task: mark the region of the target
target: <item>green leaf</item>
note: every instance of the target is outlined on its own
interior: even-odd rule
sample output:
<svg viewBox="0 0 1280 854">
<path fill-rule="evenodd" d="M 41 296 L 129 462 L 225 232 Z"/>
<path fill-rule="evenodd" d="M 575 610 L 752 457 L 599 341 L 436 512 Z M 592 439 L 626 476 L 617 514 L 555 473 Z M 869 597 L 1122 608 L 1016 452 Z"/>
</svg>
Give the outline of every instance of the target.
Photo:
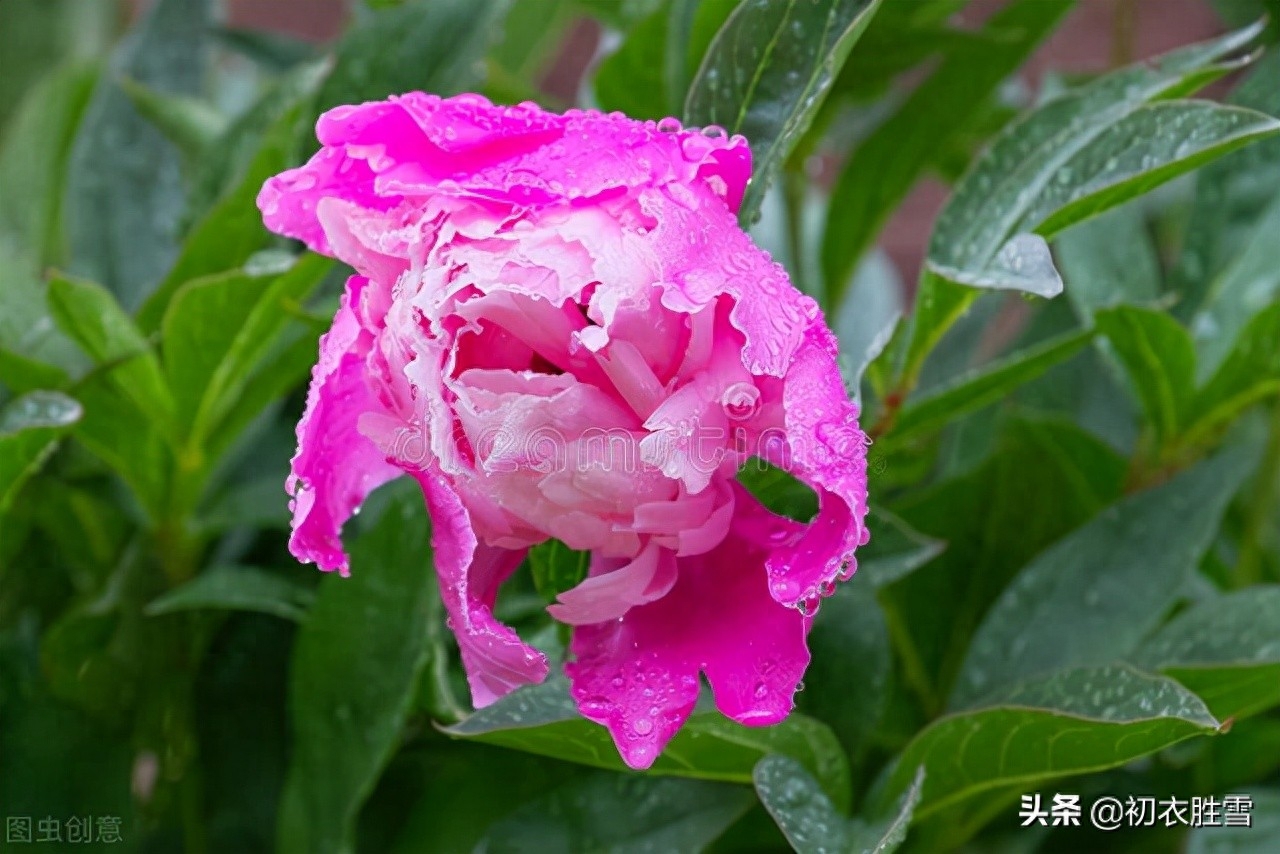
<svg viewBox="0 0 1280 854">
<path fill-rule="evenodd" d="M 116 37 L 121 17 L 111 5 L 92 0 L 42 0 L 36 3 L 4 3 L 0 11 L 0 56 L 4 57 L 5 74 L 0 82 L 0 128 L 14 124 L 16 115 L 23 110 L 22 104 L 48 80 L 71 63 L 102 55 Z"/>
<path fill-rule="evenodd" d="M 927 394 L 909 401 L 895 419 L 887 435 L 890 441 L 902 441 L 910 437 L 938 430 L 962 416 L 1005 398 L 1015 389 L 1041 375 L 1051 367 L 1067 360 L 1079 352 L 1093 336 L 1088 330 L 1065 334 L 1030 348 L 1018 351 L 1005 358 L 959 376 L 945 385 L 930 390 Z"/>
<path fill-rule="evenodd" d="M 1257 111 L 1205 101 L 1187 100 L 1145 104 L 1103 130 L 1063 161 L 1023 216 L 1022 224 L 1033 225 L 1040 235 L 1051 236 L 1074 224 L 1145 193 L 1163 183 L 1252 142 L 1280 133 L 1280 121 Z"/>
<path fill-rule="evenodd" d="M 64 207 L 72 271 L 105 284 L 129 311 L 139 306 L 175 256 L 177 242 L 177 227 L 184 205 L 178 153 L 156 128 L 139 115 L 118 83 L 106 78 L 96 87 L 71 152 Z M 200 91 L 207 65 L 205 43 L 211 4 L 208 0 L 159 0 L 114 54 L 112 69 L 160 92 L 194 95 Z"/>
<path fill-rule="evenodd" d="M 1194 390 L 1196 355 L 1190 335 L 1174 318 L 1164 312 L 1131 306 L 1123 306 L 1098 312 L 1095 319 L 1098 329 L 1107 339 L 1129 376 L 1133 390 L 1161 445 L 1177 437 L 1186 419 Z"/>
<path fill-rule="evenodd" d="M 745 813 L 754 801 L 749 790 L 742 787 L 694 780 L 643 777 L 597 772 L 567 783 L 551 793 L 527 804 L 489 828 L 477 849 L 494 854 L 511 852 L 582 851 L 641 852 L 664 851 L 702 851 Z"/>
<path fill-rule="evenodd" d="M 766 507 L 773 512 L 800 521 L 807 522 L 815 516 L 818 510 L 816 493 L 809 486 L 781 468 L 772 465 L 759 458 L 751 458 L 737 473 L 738 480 Z"/>
<path fill-rule="evenodd" d="M 193 579 L 150 602 L 144 611 L 149 617 L 183 611 L 203 609 L 253 611 L 296 621 L 302 621 L 315 597 L 314 592 L 286 575 L 253 567 L 222 565 L 206 569 Z"/>
<path fill-rule="evenodd" d="M 573 0 L 550 0 L 550 2 L 534 4 L 513 4 L 503 23 L 501 39 L 491 48 L 487 59 L 512 76 L 532 83 L 542 77 L 555 59 L 566 35 L 566 29 L 575 22 L 576 11 Z"/>
<path fill-rule="evenodd" d="M 671 47 L 670 28 L 673 4 L 665 3 L 631 30 L 619 48 L 600 63 L 593 80 L 596 99 L 603 111 L 618 110 L 633 118 L 658 120 L 681 113 L 683 90 L 676 93 L 668 82 L 668 52 Z M 685 44 L 679 44 L 679 52 L 683 55 Z"/>
<path fill-rule="evenodd" d="M 891 816 L 884 822 L 873 824 L 861 819 L 847 819 L 835 808 L 817 783 L 800 764 L 785 756 L 771 754 L 760 761 L 753 772 L 755 788 L 760 800 L 783 832 L 788 842 L 798 854 L 826 854 L 830 852 L 848 852 L 852 854 L 892 854 L 905 839 L 923 784 L 923 769 L 903 794 Z"/>
<path fill-rule="evenodd" d="M 836 802 L 847 802 L 850 792 L 849 769 L 839 743 L 826 725 L 796 713 L 777 726 L 750 728 L 731 722 L 717 712 L 695 712 L 658 757 L 648 773 L 749 784 L 753 765 L 767 753 L 781 753 L 793 757 L 811 771 Z M 444 731 L 448 734 L 610 770 L 626 770 L 605 728 L 581 718 L 562 678 L 552 678 L 540 685 L 521 688 Z"/>
<path fill-rule="evenodd" d="M 754 173 L 739 212 L 739 220 L 747 225 L 755 220 L 766 189 L 810 124 L 851 49 L 878 8 L 880 0 L 821 0 L 803 3 L 750 0 L 737 6 L 712 42 L 690 86 L 684 109 L 685 122 L 696 126 L 719 125 L 731 134 L 742 133 L 751 142 Z"/>
<path fill-rule="evenodd" d="M 953 833 L 962 837 L 976 829 L 1020 791 L 1034 790 L 1039 783 L 1067 776 L 1118 767 L 1196 735 L 1214 733 L 1220 725 L 1200 700 L 1172 679 L 1145 674 L 1124 666 L 1068 668 L 1015 686 L 982 707 L 948 714 L 929 725 L 903 750 L 872 797 L 873 807 L 884 809 L 913 783 L 917 767 L 925 768 L 925 780 L 915 815 L 916 822 L 939 816 L 940 823 L 955 818 Z"/>
<path fill-rule="evenodd" d="M 159 362 L 146 340 L 109 291 L 95 283 L 56 275 L 50 282 L 48 297 L 51 311 L 57 323 L 96 363 L 121 395 L 133 403 L 138 410 L 154 421 L 167 436 L 176 436 L 174 400 Z"/>
<path fill-rule="evenodd" d="M 91 67 L 71 66 L 51 75 L 32 88 L 5 131 L 0 156 L 0 198 L 22 200 L 22 204 L 7 204 L 0 208 L 0 245 L 7 243 L 31 256 L 32 271 L 37 272 L 44 267 L 65 262 L 65 249 L 61 226 L 61 203 L 71 145 L 97 78 L 97 70 Z"/>
<path fill-rule="evenodd" d="M 535 588 L 545 601 L 554 602 L 559 594 L 571 589 L 586 579 L 591 553 L 572 550 L 559 541 L 551 539 L 530 549 L 528 559 Z"/>
<path fill-rule="evenodd" d="M 294 734 L 292 758 L 279 815 L 278 844 L 280 852 L 351 851 L 355 817 L 397 744 L 428 655 L 428 622 L 435 581 L 430 566 L 429 528 L 424 517 L 421 498 L 412 484 L 404 482 L 382 492 L 387 505 L 378 519 L 351 544 L 351 578 L 330 577 L 323 582 L 295 642 L 290 684 L 290 704 Z"/>
<path fill-rule="evenodd" d="M 264 182 L 290 165 L 297 126 L 304 113 L 302 105 L 296 105 L 278 117 L 237 183 L 208 211 L 187 236 L 172 267 L 138 312 L 138 325 L 149 333 L 159 329 L 170 303 L 179 289 L 194 279 L 238 270 L 257 252 L 269 246 L 272 239 L 265 227 L 255 201 Z"/>
<path fill-rule="evenodd" d="M 128 77 L 121 77 L 118 82 L 138 113 L 160 131 L 178 149 L 187 165 L 191 168 L 211 148 L 215 141 L 226 129 L 227 117 L 206 101 L 189 96 L 160 92 Z"/>
<path fill-rule="evenodd" d="M 1173 284 L 1181 299 L 1174 309 L 1179 318 L 1188 321 L 1201 309 L 1216 280 L 1259 234 L 1263 214 L 1280 190 L 1280 139 L 1273 138 L 1232 153 L 1198 172 L 1194 200 L 1177 266 L 1172 272 Z M 1251 71 L 1242 83 L 1233 90 L 1228 99 L 1230 103 L 1280 117 L 1280 89 L 1274 85 L 1280 71 L 1280 53 L 1271 50 Z"/>
<path fill-rule="evenodd" d="M 1270 854 L 1280 848 L 1280 788 L 1254 788 L 1242 794 L 1249 799 L 1249 825 L 1228 827 L 1205 826 L 1194 829 L 1187 835 L 1186 854 Z"/>
<path fill-rule="evenodd" d="M 283 343 L 270 354 L 256 372 L 249 377 L 242 391 L 218 426 L 209 433 L 207 451 L 210 458 L 219 459 L 262 412 L 305 381 L 317 360 L 319 331 L 308 328 L 293 338 L 286 334 Z"/>
<path fill-rule="evenodd" d="M 280 276 L 256 275 L 238 271 L 195 280 L 182 287 L 174 296 L 166 312 L 162 330 L 164 360 L 182 424 L 190 429 L 190 440 L 197 448 L 217 423 L 234 407 L 254 370 L 258 368 L 288 324 L 295 322 L 288 309 L 298 310 L 332 268 L 332 260 L 308 253 Z"/>
<path fill-rule="evenodd" d="M 832 203 L 822 239 L 822 267 L 832 303 L 838 305 L 858 260 L 873 243 L 879 230 L 929 166 L 939 150 L 947 147 L 970 117 L 1007 77 L 1015 73 L 1032 51 L 1052 31 L 1073 4 L 1072 0 L 1023 0 L 1006 5 L 986 23 L 977 40 L 949 39 L 943 61 L 890 116 L 852 151 L 832 189 Z M 904 46 L 892 44 L 886 56 L 902 58 Z M 919 49 L 926 45 L 916 37 L 906 40 Z M 889 3 L 888 8 L 917 5 Z M 876 54 L 863 56 L 860 50 L 858 59 L 872 59 Z"/>
<path fill-rule="evenodd" d="M 108 376 L 96 373 L 76 384 L 72 392 L 84 409 L 84 417 L 74 430 L 74 438 L 122 477 L 149 518 L 154 522 L 160 519 L 168 487 L 172 458 L 154 422 L 126 397 L 122 396 Z"/>
<path fill-rule="evenodd" d="M 7 510 L 22 485 L 42 464 L 55 447 L 57 442 L 83 415 L 80 404 L 65 395 L 50 391 L 33 391 L 8 403 L 0 412 L 0 514 Z"/>
<path fill-rule="evenodd" d="M 1274 261 L 1274 236 L 1280 228 L 1280 194 L 1263 213 L 1251 237 L 1210 286 L 1203 309 L 1193 319 L 1191 326 L 1201 358 L 1201 370 L 1206 371 L 1216 370 L 1220 366 L 1237 336 L 1253 316 L 1280 297 L 1280 271 Z"/>
<path fill-rule="evenodd" d="M 1022 570 L 987 614 L 971 644 L 952 699 L 953 709 L 970 705 L 983 695 L 1036 675 L 1067 666 L 1105 664 L 1132 651 L 1178 599 L 1216 533 L 1222 513 L 1254 463 L 1252 449 L 1237 447 L 1201 464 L 1158 487 L 1130 496 L 1044 551 Z"/>
<path fill-rule="evenodd" d="M 69 383 L 69 377 L 60 367 L 29 358 L 4 348 L 0 347 L 0 382 L 14 394 L 19 395 L 40 389 L 58 389 Z"/>
<path fill-rule="evenodd" d="M 846 385 L 855 401 L 861 406 L 864 377 L 868 368 L 891 341 L 901 322 L 904 299 L 899 275 L 885 252 L 877 252 L 868 256 L 855 271 L 849 292 L 851 296 L 838 306 L 832 325 L 838 337 L 842 354 L 842 369 Z M 878 395 L 884 392 L 876 376 L 867 377 L 872 390 Z"/>
<path fill-rule="evenodd" d="M 1038 552 L 1085 522 L 1119 497 L 1128 463 L 1105 444 L 1069 421 L 1056 419 L 1005 420 L 990 455 L 978 467 L 897 501 L 893 509 L 917 530 L 947 543 L 947 548 L 933 560 L 878 592 L 887 612 L 895 646 L 903 660 L 908 683 L 930 712 L 940 711 L 980 620 L 1013 578 Z M 891 456 L 886 465 L 894 467 L 896 458 Z"/>
<path fill-rule="evenodd" d="M 872 506 L 866 520 L 871 536 L 869 543 L 859 548 L 856 554 L 858 577 L 878 588 L 895 582 L 939 555 L 946 547 L 945 543 L 914 530 L 901 519 L 880 508 Z"/>
<path fill-rule="evenodd" d="M 197 525 L 201 530 L 218 533 L 242 526 L 288 531 L 290 527 L 290 514 L 286 500 L 282 500 L 284 483 L 287 476 L 287 459 L 281 459 L 277 470 L 230 483 L 210 500 L 197 516 Z"/>
<path fill-rule="evenodd" d="M 390 93 L 418 90 L 449 96 L 473 87 L 479 62 L 491 42 L 501 30 L 501 23 L 509 4 L 508 0 L 412 0 L 395 7 L 374 11 L 346 33 L 336 49 L 333 70 L 319 93 L 320 109 L 385 98 Z"/>
<path fill-rule="evenodd" d="M 256 214 L 256 192 L 261 189 L 261 180 L 255 187 L 252 182 L 299 163 L 314 145 L 314 129 L 310 123 L 313 107 L 311 103 L 329 70 L 328 63 L 318 61 L 301 65 L 285 74 L 230 124 L 201 158 L 192 177 L 184 225 L 185 234 L 194 229 L 208 231 L 199 224 L 222 197 L 237 198 L 242 219 L 233 219 L 231 205 L 219 205 L 223 218 L 247 231 L 250 224 L 244 208 Z M 176 265 L 169 277 L 184 275 L 176 271 L 186 266 L 187 278 L 223 270 L 241 263 L 243 259 L 223 261 L 221 267 L 207 248 L 197 254 L 185 246 L 182 255 L 188 259 Z M 206 257 L 208 267 L 194 268 L 187 265 Z M 259 214 L 258 227 L 265 234 Z"/>
<path fill-rule="evenodd" d="M 1280 585 L 1259 585 L 1202 601 L 1178 616 L 1141 645 L 1129 658 L 1137 666 L 1170 675 L 1199 695 L 1218 718 L 1225 719 L 1254 714 L 1280 703 Z"/>
<path fill-rule="evenodd" d="M 137 750 L 107 723 L 49 696 L 47 685 L 35 667 L 26 632 L 6 631 L 0 638 L 0 709 L 5 724 L 0 727 L 0 751 L 4 754 L 5 771 L 0 776 L 0 799 L 9 815 L 66 815 L 95 814 L 121 817 L 123 828 L 139 827 L 140 817 L 129 785 L 130 771 L 136 760 Z M 122 852 L 130 851 L 128 835 L 125 844 L 112 846 Z M 5 843 L 8 848 L 36 847 Z"/>
<path fill-rule="evenodd" d="M 1228 355 L 1215 372 L 1191 400 L 1188 409 L 1187 443 L 1193 445 L 1229 424 L 1246 408 L 1280 392 L 1280 303 L 1258 313 L 1241 332 Z"/>
<path fill-rule="evenodd" d="M 1131 203 L 1074 226 L 1058 236 L 1055 243 L 1055 254 L 1065 282 L 1065 294 L 1082 322 L 1090 324 L 1096 311 L 1119 304 L 1151 304 L 1159 296 L 1162 286 L 1160 264 L 1152 237 L 1147 229 L 1141 205 Z"/>
<path fill-rule="evenodd" d="M 1147 101 L 1190 93 L 1239 65 L 1217 60 L 1249 43 L 1259 31 L 1254 27 L 1170 53 L 1152 61 L 1120 69 L 1051 101 L 1008 125 L 960 182 L 935 223 L 901 372 L 907 387 L 912 386 L 926 355 L 979 294 L 948 279 L 964 271 L 970 283 L 979 283 L 1003 253 L 1010 253 L 1011 242 L 1032 231 L 1044 237 L 1141 193 L 1234 147 L 1280 129 L 1280 123 L 1260 114 L 1203 103 L 1177 103 L 1146 106 Z M 1147 136 L 1153 128 L 1165 132 L 1174 124 L 1193 139 L 1180 149 L 1181 135 Z"/>
<path fill-rule="evenodd" d="M 798 710 L 830 726 L 856 766 L 869 748 L 869 737 L 883 718 L 887 703 L 891 664 L 890 640 L 885 618 L 876 600 L 873 579 L 864 576 L 865 566 L 848 582 L 840 585 L 834 594 L 823 601 L 815 616 L 808 643 L 812 658 L 805 675 L 809 688 L 796 696 Z"/>
</svg>

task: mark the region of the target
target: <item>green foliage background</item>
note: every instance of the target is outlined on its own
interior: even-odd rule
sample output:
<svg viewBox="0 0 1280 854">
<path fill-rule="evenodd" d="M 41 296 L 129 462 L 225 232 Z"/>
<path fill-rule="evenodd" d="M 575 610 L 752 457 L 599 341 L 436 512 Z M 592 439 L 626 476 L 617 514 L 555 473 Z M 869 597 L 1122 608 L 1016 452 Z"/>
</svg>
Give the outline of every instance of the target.
<svg viewBox="0 0 1280 854">
<path fill-rule="evenodd" d="M 81 0 L 9 0 L 0 5 L 0 712 L 0 811 L 7 816 L 121 816 L 124 852 L 769 851 L 1280 851 L 1280 69 L 1274 1 L 1221 0 L 1227 36 L 1086 79 L 1050 78 L 1035 101 L 1011 102 L 1003 85 L 1072 9 L 1072 0 L 1010 0 L 975 30 L 953 23 L 965 0 L 386 0 L 361 6 L 344 37 L 322 49 L 273 35 L 221 29 L 212 0 L 161 0 L 121 39 L 110 3 Z M 584 82 L 583 100 L 638 117 L 720 125 L 751 140 L 757 170 L 741 218 L 824 306 L 842 338 L 849 386 L 872 436 L 872 543 L 859 553 L 859 573 L 819 610 L 799 712 L 777 728 L 744 729 L 704 704 L 648 774 L 625 771 L 602 729 L 577 717 L 560 677 L 473 713 L 434 585 L 426 511 L 411 485 L 386 486 L 348 528 L 352 577 L 324 577 L 289 558 L 283 485 L 308 372 L 345 271 L 265 232 L 253 201 L 264 179 L 310 154 L 314 119 L 326 107 L 414 89 L 561 105 L 537 84 L 573 24 L 589 16 L 617 38 Z M 1084 828 L 1018 827 L 1019 796 L 1054 793 L 1253 797 L 1253 829 L 1162 827 L 1103 834 Z M 539 549 L 499 604 L 500 616 L 561 660 L 565 639 L 541 609 L 583 573 L 580 556 L 555 543 Z M 905 290 L 875 242 L 891 213 L 926 175 L 950 184 L 917 287 Z M 742 474 L 769 506 L 805 518 L 813 496 L 781 471 Z M 833 182 L 812 179 L 819 161 L 839 167 Z M 1224 101 L 1195 98 L 1223 78 Z"/>
</svg>

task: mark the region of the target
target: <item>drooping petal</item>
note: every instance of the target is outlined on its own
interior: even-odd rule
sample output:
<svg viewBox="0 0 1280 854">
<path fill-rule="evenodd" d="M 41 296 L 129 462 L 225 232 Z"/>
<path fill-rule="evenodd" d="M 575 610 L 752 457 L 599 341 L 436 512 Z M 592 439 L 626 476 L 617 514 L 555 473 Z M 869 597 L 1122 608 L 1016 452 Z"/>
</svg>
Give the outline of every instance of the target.
<svg viewBox="0 0 1280 854">
<path fill-rule="evenodd" d="M 543 681 L 549 671 L 545 655 L 521 641 L 511 628 L 499 622 L 492 612 L 499 588 L 524 558 L 524 551 L 501 549 L 478 543 L 470 518 L 460 498 L 437 471 L 414 471 L 413 475 L 421 484 L 432 521 L 432 546 L 441 595 L 451 627 L 457 639 L 475 707 L 480 709 L 519 687 Z"/>
<path fill-rule="evenodd" d="M 321 338 L 319 359 L 313 370 L 306 410 L 297 428 L 298 447 L 286 487 L 292 496 L 293 530 L 288 547 L 299 560 L 316 563 L 321 569 L 348 572 L 348 561 L 340 537 L 343 524 L 371 491 L 401 473 L 386 461 L 383 452 L 357 429 L 362 414 L 379 409 L 366 381 L 366 358 L 372 345 L 372 335 L 362 328 L 353 309 L 368 281 L 360 277 L 351 277 L 331 329 Z"/>
<path fill-rule="evenodd" d="M 603 564 L 617 561 L 593 560 L 592 574 L 572 589 L 559 594 L 557 603 L 548 607 L 548 612 L 558 621 L 571 625 L 583 625 L 618 619 L 632 608 L 655 600 L 665 595 L 676 582 L 678 568 L 675 552 L 651 542 L 637 557 L 621 566 L 603 568 Z"/>
<path fill-rule="evenodd" d="M 854 550 L 867 541 L 866 438 L 857 425 L 858 409 L 846 395 L 836 356 L 836 342 L 831 332 L 819 323 L 807 328 L 803 343 L 785 379 L 783 397 L 787 443 L 785 458 L 771 461 L 779 464 L 818 492 L 819 511 L 797 543 L 776 553 L 768 562 L 772 593 L 778 601 L 789 606 L 828 594 L 834 581 L 848 577 L 855 571 Z"/>
<path fill-rule="evenodd" d="M 810 657 L 805 642 L 811 619 L 793 608 L 784 607 L 771 598 L 765 564 L 770 553 L 797 540 L 804 526 L 770 513 L 742 488 L 737 486 L 735 519 L 728 535 L 718 547 L 701 555 L 679 559 L 679 578 L 666 597 L 631 609 L 620 619 L 575 628 L 572 647 L 576 660 L 566 665 L 575 698 L 584 716 L 607 727 L 625 761 L 633 768 L 647 768 L 688 717 L 697 701 L 699 672 L 707 673 L 718 708 L 730 718 L 750 726 L 779 723 L 792 709 L 793 695 Z"/>
</svg>

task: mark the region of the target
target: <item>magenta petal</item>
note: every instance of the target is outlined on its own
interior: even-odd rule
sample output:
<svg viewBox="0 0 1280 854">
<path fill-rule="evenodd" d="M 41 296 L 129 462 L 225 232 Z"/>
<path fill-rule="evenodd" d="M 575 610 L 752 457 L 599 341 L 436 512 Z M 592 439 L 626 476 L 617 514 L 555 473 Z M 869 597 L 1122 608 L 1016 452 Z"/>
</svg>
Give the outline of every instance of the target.
<svg viewBox="0 0 1280 854">
<path fill-rule="evenodd" d="M 772 459 L 817 491 L 820 510 L 798 542 L 778 550 L 768 561 L 773 597 L 786 606 L 828 595 L 835 580 L 848 577 L 855 569 L 854 550 L 867 541 L 865 518 L 867 510 L 866 471 L 867 438 L 858 427 L 858 408 L 847 398 L 836 358 L 836 342 L 832 333 L 820 323 L 809 326 L 786 378 L 783 396 L 788 450 L 785 459 Z"/>
<path fill-rule="evenodd" d="M 543 681 L 549 672 L 545 655 L 521 641 L 513 630 L 496 619 L 492 610 L 500 586 L 523 560 L 524 551 L 495 548 L 478 543 L 469 516 L 459 497 L 437 472 L 416 471 L 412 473 L 422 487 L 433 524 L 432 542 L 437 576 L 449 623 L 457 639 L 476 709 L 487 706 L 518 687 Z"/>
<path fill-rule="evenodd" d="M 803 526 L 770 513 L 738 486 L 735 520 L 728 536 L 715 550 L 679 560 L 679 580 L 664 598 L 629 610 L 620 620 L 575 628 L 572 650 L 577 660 L 565 666 L 582 715 L 608 728 L 625 762 L 633 768 L 648 768 L 691 713 L 697 700 L 699 671 L 707 673 L 719 709 L 730 718 L 747 725 L 769 725 L 781 721 L 792 709 L 794 692 L 810 659 L 805 641 L 811 620 L 795 609 L 781 606 L 770 595 L 765 563 L 772 549 L 795 540 Z"/>
<path fill-rule="evenodd" d="M 340 537 L 343 524 L 371 491 L 400 474 L 400 470 L 387 463 L 381 451 L 357 430 L 361 413 L 378 408 L 366 382 L 366 359 L 373 337 L 362 329 L 352 308 L 368 281 L 360 277 L 351 277 L 331 329 L 321 338 L 319 361 L 313 369 L 306 410 L 297 428 L 298 447 L 286 487 L 293 497 L 293 532 L 288 546 L 298 560 L 315 562 L 321 569 L 348 573 L 348 561 Z"/>
</svg>

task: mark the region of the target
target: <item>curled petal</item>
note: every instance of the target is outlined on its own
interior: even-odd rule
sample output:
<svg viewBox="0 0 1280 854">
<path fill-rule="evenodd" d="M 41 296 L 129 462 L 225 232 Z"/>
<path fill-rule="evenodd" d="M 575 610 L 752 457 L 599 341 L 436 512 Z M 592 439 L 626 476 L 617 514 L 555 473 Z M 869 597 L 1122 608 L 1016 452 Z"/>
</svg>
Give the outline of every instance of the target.
<svg viewBox="0 0 1280 854">
<path fill-rule="evenodd" d="M 737 487 L 735 519 L 728 535 L 717 548 L 704 554 L 680 559 L 678 581 L 664 598 L 630 609 L 621 619 L 576 627 L 571 648 L 577 660 L 565 666 L 582 715 L 607 727 L 626 763 L 634 768 L 647 768 L 688 717 L 698 698 L 698 672 L 706 672 L 718 707 L 726 716 L 746 725 L 778 724 L 792 710 L 794 693 L 810 657 L 805 642 L 811 620 L 797 610 L 780 605 L 770 596 L 765 564 L 770 552 L 799 538 L 801 525 L 768 512 L 741 487 Z"/>
<path fill-rule="evenodd" d="M 773 554 L 768 563 L 772 594 L 781 604 L 793 605 L 828 594 L 836 580 L 849 577 L 856 567 L 852 552 L 867 541 L 866 438 L 857 424 L 858 407 L 847 399 L 837 361 L 835 337 L 820 323 L 806 329 L 804 341 L 785 379 L 783 397 L 787 448 L 783 459 L 772 459 L 818 492 L 819 512 L 798 542 Z"/>
<path fill-rule="evenodd" d="M 524 557 L 524 551 L 495 548 L 478 543 L 468 514 L 459 497 L 436 471 L 412 471 L 422 488 L 433 524 L 432 544 L 441 595 L 451 627 L 456 635 L 475 707 L 483 708 L 518 687 L 543 681 L 549 671 L 545 655 L 521 641 L 511 628 L 499 622 L 493 614 L 493 606 L 501 583 L 507 579 Z"/>
<path fill-rule="evenodd" d="M 372 345 L 372 336 L 362 328 L 353 309 L 368 282 L 360 277 L 351 277 L 331 329 L 320 340 L 320 357 L 314 368 L 305 412 L 297 428 L 298 448 L 286 488 L 292 496 L 293 521 L 289 549 L 299 560 L 316 563 L 321 569 L 348 573 L 348 561 L 340 537 L 343 524 L 371 491 L 401 473 L 386 461 L 381 450 L 358 431 L 359 415 L 377 406 L 366 382 L 366 358 Z"/>
<path fill-rule="evenodd" d="M 677 563 L 675 553 L 652 542 L 635 558 L 619 567 L 606 567 L 606 563 L 617 563 L 596 558 L 592 566 L 592 575 L 573 588 L 558 595 L 558 603 L 549 606 L 547 610 L 555 619 L 570 625 L 583 625 L 617 619 L 633 607 L 653 601 L 665 595 L 675 583 L 677 575 Z"/>
</svg>

